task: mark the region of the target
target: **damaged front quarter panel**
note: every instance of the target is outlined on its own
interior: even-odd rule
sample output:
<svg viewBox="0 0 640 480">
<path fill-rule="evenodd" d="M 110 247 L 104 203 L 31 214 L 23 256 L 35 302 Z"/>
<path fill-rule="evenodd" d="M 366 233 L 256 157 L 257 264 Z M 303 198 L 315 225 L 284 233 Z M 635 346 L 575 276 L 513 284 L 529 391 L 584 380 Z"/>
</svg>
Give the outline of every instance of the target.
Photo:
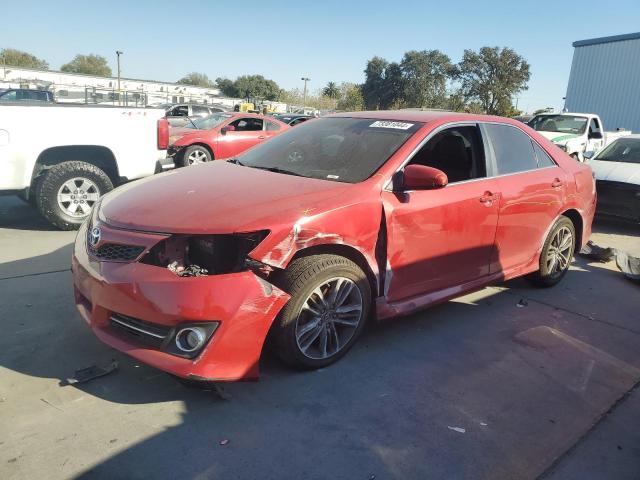
<svg viewBox="0 0 640 480">
<path fill-rule="evenodd" d="M 277 228 L 272 228 L 271 232 L 249 255 L 250 259 L 277 269 L 285 269 L 291 260 L 297 255 L 303 254 L 306 249 L 317 247 L 345 246 L 358 252 L 365 258 L 369 268 L 377 281 L 379 277 L 379 268 L 376 258 L 376 246 L 379 236 L 381 220 L 381 206 L 379 202 L 371 202 L 347 205 L 315 214 L 308 209 L 302 212 L 299 218 L 292 224 L 285 224 Z"/>
</svg>

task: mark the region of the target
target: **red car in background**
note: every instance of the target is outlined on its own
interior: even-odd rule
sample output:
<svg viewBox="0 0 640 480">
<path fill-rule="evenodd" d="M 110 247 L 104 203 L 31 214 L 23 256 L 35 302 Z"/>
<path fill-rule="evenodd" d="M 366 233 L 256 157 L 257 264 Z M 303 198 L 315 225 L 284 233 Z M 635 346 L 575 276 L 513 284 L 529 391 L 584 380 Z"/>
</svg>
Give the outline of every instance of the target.
<svg viewBox="0 0 640 480">
<path fill-rule="evenodd" d="M 231 113 L 222 112 L 205 117 L 191 120 L 193 128 L 172 128 L 170 135 L 170 144 L 168 152 L 178 166 L 187 166 L 206 162 L 216 159 L 223 159 L 235 157 L 246 150 L 282 132 L 290 127 L 286 124 L 274 118 L 256 114 L 244 113 Z"/>
<path fill-rule="evenodd" d="M 337 114 L 301 124 L 238 157 L 158 175 L 119 187 L 94 206 L 91 220 L 83 224 L 76 239 L 72 267 L 77 308 L 97 336 L 107 344 L 168 373 L 193 380 L 237 380 L 257 377 L 259 362 L 267 336 L 278 356 L 298 368 L 319 368 L 338 360 L 354 344 L 367 322 L 407 314 L 498 281 L 526 275 L 539 286 L 554 286 L 567 273 L 573 254 L 588 241 L 596 203 L 595 185 L 590 167 L 574 160 L 528 126 L 506 118 L 445 112 L 379 111 Z"/>
</svg>

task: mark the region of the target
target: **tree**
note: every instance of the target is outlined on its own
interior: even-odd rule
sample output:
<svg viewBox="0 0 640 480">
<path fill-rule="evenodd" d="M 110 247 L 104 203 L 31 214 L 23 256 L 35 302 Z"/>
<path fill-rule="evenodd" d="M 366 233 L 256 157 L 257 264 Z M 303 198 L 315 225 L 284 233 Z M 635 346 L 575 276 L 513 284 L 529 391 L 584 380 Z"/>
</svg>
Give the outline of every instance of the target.
<svg viewBox="0 0 640 480">
<path fill-rule="evenodd" d="M 213 82 L 210 80 L 206 74 L 195 72 L 191 72 L 176 82 L 179 84 L 189 85 L 202 87 L 207 88 L 211 88 L 215 86 Z"/>
<path fill-rule="evenodd" d="M 7 48 L 0 51 L 0 61 L 4 64 L 16 67 L 20 67 L 44 70 L 48 70 L 49 66 L 47 62 L 38 58 L 31 54 L 15 49 Z"/>
<path fill-rule="evenodd" d="M 359 111 L 364 109 L 365 105 L 363 94 L 363 86 L 350 83 L 343 83 L 341 86 L 341 93 L 340 98 L 337 104 L 337 109 L 347 111 Z"/>
<path fill-rule="evenodd" d="M 462 91 L 466 99 L 479 102 L 486 113 L 500 115 L 507 115 L 512 109 L 512 97 L 528 88 L 527 83 L 530 78 L 530 68 L 528 63 L 512 49 L 495 47 L 482 47 L 478 53 L 471 50 L 465 50 L 462 61 L 457 65 L 456 77 L 460 82 Z"/>
<path fill-rule="evenodd" d="M 399 108 L 403 106 L 405 102 L 404 89 L 405 91 L 405 81 L 401 67 L 397 62 L 392 62 L 386 67 L 382 86 L 381 103 L 380 107 L 383 109 L 395 108 Z"/>
<path fill-rule="evenodd" d="M 237 97 L 238 94 L 233 81 L 227 78 L 218 77 L 215 82 L 217 87 L 225 96 L 232 97 Z"/>
<path fill-rule="evenodd" d="M 331 81 L 327 83 L 327 85 L 323 88 L 322 93 L 322 94 L 327 97 L 333 99 L 337 99 L 340 95 L 340 90 L 338 86 L 335 82 Z"/>
<path fill-rule="evenodd" d="M 361 89 L 361 94 L 366 108 L 370 110 L 376 110 L 382 108 L 385 85 L 385 72 L 388 66 L 388 61 L 378 56 L 375 56 L 368 61 L 364 71 L 365 75 L 365 81 Z"/>
<path fill-rule="evenodd" d="M 103 56 L 91 54 L 87 55 L 78 54 L 72 61 L 61 66 L 61 72 L 74 73 L 92 75 L 105 77 L 109 77 L 113 74 L 107 63 L 107 59 Z"/>
<path fill-rule="evenodd" d="M 447 96 L 447 83 L 452 77 L 454 73 L 454 68 L 449 57 L 438 50 L 406 51 L 400 65 L 404 81 L 404 99 L 408 106 L 440 108 L 446 106 Z"/>
<path fill-rule="evenodd" d="M 254 98 L 270 100 L 276 100 L 280 93 L 280 89 L 276 82 L 265 78 L 261 75 L 245 75 L 237 78 L 234 83 L 234 86 L 238 96 L 242 98 L 250 99 Z"/>
</svg>

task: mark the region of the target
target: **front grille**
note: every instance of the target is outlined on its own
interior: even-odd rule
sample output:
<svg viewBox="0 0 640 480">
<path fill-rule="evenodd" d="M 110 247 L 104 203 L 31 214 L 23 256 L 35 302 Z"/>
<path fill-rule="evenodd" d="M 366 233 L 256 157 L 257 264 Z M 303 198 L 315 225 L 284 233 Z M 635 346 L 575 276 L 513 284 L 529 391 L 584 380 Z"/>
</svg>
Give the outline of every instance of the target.
<svg viewBox="0 0 640 480">
<path fill-rule="evenodd" d="M 102 245 L 97 250 L 89 246 L 90 253 L 99 259 L 104 261 L 125 262 L 132 261 L 139 257 L 145 248 L 140 246 L 107 243 Z"/>
<path fill-rule="evenodd" d="M 144 321 L 131 317 L 113 312 L 109 320 L 110 326 L 115 330 L 129 337 L 133 338 L 146 345 L 152 346 L 159 349 L 170 334 L 172 328 L 170 327 Z"/>
</svg>

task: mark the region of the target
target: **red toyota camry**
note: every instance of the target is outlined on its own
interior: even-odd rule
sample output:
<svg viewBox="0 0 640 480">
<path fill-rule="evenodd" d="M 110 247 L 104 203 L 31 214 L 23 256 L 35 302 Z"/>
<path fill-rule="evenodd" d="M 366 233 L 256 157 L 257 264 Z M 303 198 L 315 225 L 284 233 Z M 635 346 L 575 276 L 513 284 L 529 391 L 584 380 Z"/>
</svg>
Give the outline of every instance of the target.
<svg viewBox="0 0 640 480">
<path fill-rule="evenodd" d="M 199 380 L 232 380 L 257 378 L 260 357 L 267 337 L 274 351 L 289 364 L 303 368 L 319 368 L 338 360 L 356 342 L 366 322 L 406 314 L 498 281 L 524 275 L 541 286 L 553 286 L 565 276 L 574 252 L 588 240 L 597 197 L 590 168 L 570 157 L 522 123 L 497 117 L 440 112 L 387 111 L 340 114 L 304 123 L 230 160 L 173 171 L 123 186 L 104 196 L 78 233 L 73 258 L 76 306 L 100 340 L 138 359 L 177 376 Z"/>
<path fill-rule="evenodd" d="M 172 129 L 168 154 L 180 166 L 187 166 L 206 162 L 216 159 L 224 159 L 236 156 L 248 149 L 260 143 L 281 133 L 290 127 L 286 124 L 274 118 L 250 113 L 228 113 L 224 112 L 197 119 L 191 120 L 192 128 L 178 128 Z"/>
</svg>

